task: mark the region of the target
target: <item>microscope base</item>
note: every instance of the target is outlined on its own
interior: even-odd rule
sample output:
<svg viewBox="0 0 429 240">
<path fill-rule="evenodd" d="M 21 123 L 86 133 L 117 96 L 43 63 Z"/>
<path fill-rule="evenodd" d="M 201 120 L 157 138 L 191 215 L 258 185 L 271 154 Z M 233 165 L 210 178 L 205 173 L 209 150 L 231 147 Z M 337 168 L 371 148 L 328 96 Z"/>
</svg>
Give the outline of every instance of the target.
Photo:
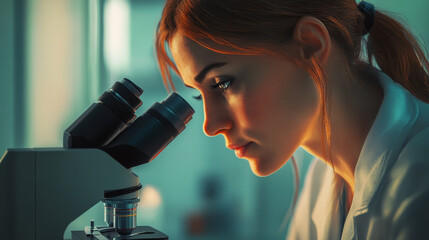
<svg viewBox="0 0 429 240">
<path fill-rule="evenodd" d="M 124 236 L 120 237 L 118 233 L 114 232 L 109 232 L 101 233 L 102 237 L 87 236 L 87 234 L 83 231 L 72 231 L 71 234 L 72 237 L 71 240 L 93 240 L 98 238 L 99 239 L 108 239 L 108 240 L 112 239 L 121 240 L 119 239 L 129 240 L 127 239 L 134 240 L 138 239 L 151 240 L 168 240 L 168 236 L 161 232 L 151 227 L 147 226 L 138 226 L 134 229 L 133 233 L 143 232 L 147 232 L 142 234 L 134 235 L 134 237 L 132 233 L 130 237 L 126 237 Z"/>
</svg>

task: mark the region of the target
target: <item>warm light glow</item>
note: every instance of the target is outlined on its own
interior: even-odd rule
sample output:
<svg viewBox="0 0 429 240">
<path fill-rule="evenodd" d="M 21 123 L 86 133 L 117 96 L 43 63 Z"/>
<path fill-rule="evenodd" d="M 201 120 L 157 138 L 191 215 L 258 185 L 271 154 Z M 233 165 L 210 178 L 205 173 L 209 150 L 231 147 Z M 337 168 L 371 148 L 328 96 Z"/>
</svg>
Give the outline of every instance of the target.
<svg viewBox="0 0 429 240">
<path fill-rule="evenodd" d="M 104 55 L 108 69 L 115 73 L 123 71 L 127 71 L 130 61 L 130 38 L 129 40 L 130 32 L 130 9 L 127 1 L 123 0 L 110 0 L 106 2 L 104 14 Z"/>
<path fill-rule="evenodd" d="M 79 58 L 79 42 L 74 41 L 75 32 L 73 32 L 77 27 L 74 14 L 69 8 L 69 3 L 62 1 L 30 1 L 28 23 L 28 55 L 26 72 L 28 85 L 26 96 L 28 108 L 28 117 L 27 119 L 29 131 L 26 145 L 33 147 L 39 147 L 56 146 L 60 145 L 62 140 L 61 133 L 64 128 L 64 123 L 69 115 L 74 103 L 71 98 L 75 92 L 77 81 L 80 77 L 79 71 L 72 67 L 75 63 L 74 61 Z"/>
<path fill-rule="evenodd" d="M 162 202 L 162 199 L 160 194 L 158 190 L 153 187 L 149 185 L 148 185 L 144 187 L 141 193 L 141 200 L 139 206 L 145 208 L 145 207 L 152 208 L 156 208 L 160 206 Z"/>
</svg>

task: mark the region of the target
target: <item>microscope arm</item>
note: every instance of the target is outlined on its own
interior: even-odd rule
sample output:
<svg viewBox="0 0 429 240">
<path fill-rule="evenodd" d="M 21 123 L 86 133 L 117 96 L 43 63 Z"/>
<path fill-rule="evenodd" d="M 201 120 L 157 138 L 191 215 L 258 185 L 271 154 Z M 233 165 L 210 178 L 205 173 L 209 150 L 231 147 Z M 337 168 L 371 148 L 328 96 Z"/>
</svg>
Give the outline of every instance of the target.
<svg viewBox="0 0 429 240">
<path fill-rule="evenodd" d="M 36 240 L 55 239 L 63 239 L 64 232 L 68 224 L 104 198 L 104 191 L 133 187 L 139 184 L 139 178 L 131 170 L 124 167 L 106 153 L 98 149 L 74 149 L 52 148 L 35 148 L 31 149 L 9 149 L 0 161 L 0 239 L 32 239 Z"/>
</svg>

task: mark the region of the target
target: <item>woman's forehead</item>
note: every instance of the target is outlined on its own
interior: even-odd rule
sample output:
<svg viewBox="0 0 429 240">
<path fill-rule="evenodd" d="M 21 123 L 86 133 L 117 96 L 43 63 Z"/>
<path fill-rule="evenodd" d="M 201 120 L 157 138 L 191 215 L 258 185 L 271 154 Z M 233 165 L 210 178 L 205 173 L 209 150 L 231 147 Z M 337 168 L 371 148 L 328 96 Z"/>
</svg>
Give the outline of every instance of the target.
<svg viewBox="0 0 429 240">
<path fill-rule="evenodd" d="M 198 73 L 206 66 L 211 64 L 215 62 L 233 62 L 237 55 L 225 54 L 215 52 L 204 47 L 186 37 L 181 34 L 175 34 L 170 42 L 170 47 L 173 58 L 182 78 L 187 79 L 192 78 Z"/>
<path fill-rule="evenodd" d="M 226 57 L 225 54 L 218 53 L 214 51 L 208 49 L 188 38 L 182 34 L 176 33 L 173 37 L 170 42 L 170 46 L 174 59 L 180 60 L 183 58 L 196 58 L 199 62 L 204 61 L 207 59 L 214 59 L 219 58 Z"/>
</svg>

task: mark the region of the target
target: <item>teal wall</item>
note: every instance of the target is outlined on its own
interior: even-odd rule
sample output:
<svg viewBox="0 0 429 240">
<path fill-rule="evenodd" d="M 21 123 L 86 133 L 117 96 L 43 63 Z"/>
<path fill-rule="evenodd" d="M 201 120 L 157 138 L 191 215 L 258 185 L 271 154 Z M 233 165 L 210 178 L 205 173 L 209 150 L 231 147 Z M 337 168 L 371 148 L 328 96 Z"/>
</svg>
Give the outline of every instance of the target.
<svg viewBox="0 0 429 240">
<path fill-rule="evenodd" d="M 14 13 L 13 0 L 2 1 L 1 9 L 3 9 L 0 15 L 0 28 L 2 35 L 0 39 L 0 71 L 2 74 L 2 87 L 0 87 L 0 105 L 1 109 L 0 132 L 1 135 L 0 140 L 0 151 L 2 156 L 6 146 L 11 146 L 15 144 L 14 139 L 14 97 L 14 51 Z"/>
</svg>

